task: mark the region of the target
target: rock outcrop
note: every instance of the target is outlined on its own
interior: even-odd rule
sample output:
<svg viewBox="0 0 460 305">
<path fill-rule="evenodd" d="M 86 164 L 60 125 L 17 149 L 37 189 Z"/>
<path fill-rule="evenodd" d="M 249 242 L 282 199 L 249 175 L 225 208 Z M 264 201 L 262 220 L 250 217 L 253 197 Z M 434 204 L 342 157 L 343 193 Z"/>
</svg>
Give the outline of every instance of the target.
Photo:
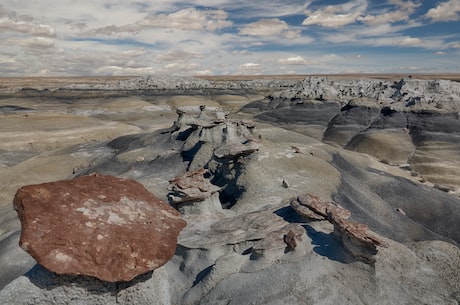
<svg viewBox="0 0 460 305">
<path fill-rule="evenodd" d="M 199 196 L 204 199 L 219 189 L 222 205 L 233 204 L 234 199 L 238 194 L 238 175 L 244 165 L 244 161 L 260 149 L 261 145 L 253 122 L 249 120 L 238 120 L 227 118 L 228 114 L 219 109 L 202 106 L 198 107 L 178 108 L 178 118 L 174 123 L 169 137 L 174 141 L 183 143 L 180 149 L 181 155 L 188 161 L 186 173 L 172 180 L 173 184 L 169 198 L 174 202 L 177 191 L 185 193 L 180 184 L 194 193 L 191 197 Z M 190 184 L 193 179 L 203 187 L 198 194 L 195 188 L 191 189 L 184 184 Z M 201 171 L 205 169 L 207 178 L 199 178 Z M 188 198 L 187 194 L 179 197 Z M 201 190 L 209 190 L 204 192 Z"/>
<path fill-rule="evenodd" d="M 342 241 L 347 250 L 354 256 L 369 262 L 375 262 L 374 256 L 378 251 L 377 246 L 386 246 L 384 242 L 375 233 L 371 231 L 367 225 L 347 220 L 351 215 L 350 211 L 344 208 L 335 202 L 322 200 L 317 196 L 310 194 L 307 194 L 290 199 L 290 205 L 299 215 L 308 220 L 326 220 L 333 224 L 334 228 L 334 234 L 338 236 Z M 285 241 L 290 240 L 290 237 L 285 237 Z"/>
<path fill-rule="evenodd" d="M 384 81 L 368 79 L 358 79 L 340 80 L 314 76 L 306 78 L 303 82 L 299 82 L 291 88 L 278 92 L 277 97 L 292 99 L 329 101 L 338 101 L 346 103 L 354 99 L 366 99 L 378 102 L 387 105 L 391 104 L 395 107 L 408 107 L 416 109 L 438 108 L 448 109 L 460 102 L 460 83 L 444 80 L 424 80 L 409 78 L 404 78 L 397 82 Z"/>
<path fill-rule="evenodd" d="M 178 212 L 157 198 L 136 181 L 118 178 L 110 176 L 94 174 L 69 180 L 26 186 L 17 191 L 14 201 L 14 206 L 21 221 L 22 228 L 20 246 L 47 269 L 58 274 L 87 275 L 111 282 L 128 281 L 139 275 L 158 268 L 166 263 L 174 254 L 178 235 L 185 225 Z"/>
<path fill-rule="evenodd" d="M 338 79 L 319 77 L 309 77 L 284 90 L 279 90 L 264 100 L 251 103 L 242 108 L 244 112 L 253 114 L 259 120 L 277 124 L 285 128 L 311 136 L 324 141 L 350 150 L 368 154 L 375 157 L 384 163 L 396 166 L 410 165 L 410 169 L 423 180 L 444 191 L 460 194 L 460 169 L 459 146 L 460 123 L 458 115 L 460 108 L 460 83 L 446 80 L 425 80 L 410 78 L 404 78 L 396 82 L 384 80 L 366 79 Z"/>
</svg>

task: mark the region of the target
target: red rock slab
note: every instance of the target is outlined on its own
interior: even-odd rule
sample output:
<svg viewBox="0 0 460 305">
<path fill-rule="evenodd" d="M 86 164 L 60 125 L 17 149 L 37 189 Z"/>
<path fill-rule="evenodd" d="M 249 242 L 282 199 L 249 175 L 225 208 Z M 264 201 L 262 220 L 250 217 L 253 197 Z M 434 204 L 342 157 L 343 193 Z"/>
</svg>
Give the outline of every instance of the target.
<svg viewBox="0 0 460 305">
<path fill-rule="evenodd" d="M 92 276 L 108 282 L 128 281 L 139 275 L 155 269 L 165 264 L 174 255 L 179 232 L 185 227 L 186 222 L 181 219 L 179 212 L 150 193 L 139 182 L 105 175 L 94 174 L 69 180 L 26 186 L 18 190 L 14 199 L 14 207 L 20 219 L 22 228 L 20 242 L 20 246 L 26 251 L 40 264 L 49 270 L 58 274 L 67 274 Z"/>
</svg>

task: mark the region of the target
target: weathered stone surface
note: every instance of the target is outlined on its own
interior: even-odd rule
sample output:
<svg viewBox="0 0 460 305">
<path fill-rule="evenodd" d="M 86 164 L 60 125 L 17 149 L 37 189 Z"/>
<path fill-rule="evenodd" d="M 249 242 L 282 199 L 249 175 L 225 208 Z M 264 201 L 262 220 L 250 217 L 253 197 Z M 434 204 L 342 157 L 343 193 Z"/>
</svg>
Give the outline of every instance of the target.
<svg viewBox="0 0 460 305">
<path fill-rule="evenodd" d="M 242 143 L 234 143 L 219 147 L 214 151 L 214 155 L 218 158 L 235 158 L 241 156 L 245 156 L 259 150 L 260 146 L 260 144 L 254 141 L 251 141 L 247 140 L 249 141 L 245 141 Z"/>
<path fill-rule="evenodd" d="M 335 202 L 322 200 L 317 196 L 310 194 L 306 194 L 297 197 L 290 200 L 290 205 L 299 215 L 308 219 L 319 220 L 323 220 L 327 219 L 329 212 L 333 211 L 337 215 L 344 219 L 350 218 L 351 214 L 348 210 L 344 208 Z"/>
<path fill-rule="evenodd" d="M 27 186 L 18 190 L 14 200 L 14 207 L 21 221 L 22 228 L 20 246 L 46 268 L 59 274 L 89 275 L 108 282 L 128 281 L 139 275 L 162 266 L 174 255 L 178 234 L 186 224 L 177 211 L 157 198 L 136 181 L 95 174 L 74 179 Z"/>
<path fill-rule="evenodd" d="M 173 203 L 179 203 L 191 201 L 200 201 L 205 199 L 209 197 L 214 193 L 220 190 L 219 186 L 212 185 L 208 178 L 205 178 L 204 175 L 208 171 L 205 169 L 200 169 L 195 171 L 187 172 L 174 178 L 170 182 L 169 190 L 172 192 L 168 194 L 168 199 Z"/>
</svg>

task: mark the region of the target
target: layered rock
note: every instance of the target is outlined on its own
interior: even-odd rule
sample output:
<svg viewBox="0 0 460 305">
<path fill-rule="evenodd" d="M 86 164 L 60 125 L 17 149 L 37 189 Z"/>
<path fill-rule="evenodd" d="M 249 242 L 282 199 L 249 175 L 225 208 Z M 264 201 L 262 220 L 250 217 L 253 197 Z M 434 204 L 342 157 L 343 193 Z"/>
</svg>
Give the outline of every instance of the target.
<svg viewBox="0 0 460 305">
<path fill-rule="evenodd" d="M 139 275 L 158 268 L 166 263 L 174 255 L 178 233 L 186 226 L 178 212 L 149 192 L 139 182 L 104 175 L 94 174 L 73 179 L 35 185 L 26 186 L 17 191 L 14 201 L 14 206 L 21 221 L 22 228 L 20 246 L 32 256 L 40 264 L 51 271 L 60 274 L 87 275 L 111 282 L 128 281 Z"/>
<path fill-rule="evenodd" d="M 290 204 L 293 209 L 301 216 L 308 219 L 317 220 L 324 220 L 328 219 L 329 213 L 333 212 L 334 214 L 339 216 L 343 219 L 347 219 L 352 215 L 349 211 L 338 204 L 332 201 L 326 201 L 321 199 L 317 196 L 307 193 L 309 194 L 302 195 L 295 198 L 290 198 Z"/>
<path fill-rule="evenodd" d="M 322 200 L 317 196 L 306 194 L 290 199 L 290 205 L 299 215 L 309 220 L 326 220 L 333 224 L 334 228 L 334 234 L 338 236 L 342 241 L 347 250 L 354 256 L 369 262 L 375 262 L 374 256 L 378 251 L 377 246 L 387 246 L 382 240 L 364 224 L 347 220 L 351 216 L 351 212 L 334 202 Z M 284 238 L 288 240 L 290 240 L 289 236 Z"/>
</svg>

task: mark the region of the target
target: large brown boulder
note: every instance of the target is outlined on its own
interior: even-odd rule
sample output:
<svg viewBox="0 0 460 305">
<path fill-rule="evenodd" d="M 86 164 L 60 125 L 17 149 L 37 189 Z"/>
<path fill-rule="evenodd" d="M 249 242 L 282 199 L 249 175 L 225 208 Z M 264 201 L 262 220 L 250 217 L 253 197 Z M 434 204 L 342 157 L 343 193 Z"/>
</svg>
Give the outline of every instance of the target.
<svg viewBox="0 0 460 305">
<path fill-rule="evenodd" d="M 42 265 L 51 271 L 60 274 L 89 275 L 109 282 L 128 281 L 139 275 L 162 266 L 174 255 L 179 232 L 185 227 L 186 223 L 181 218 L 179 212 L 150 193 L 139 182 L 104 175 L 94 174 L 74 179 L 21 187 L 16 194 L 14 201 L 14 207 L 21 221 L 22 228 L 20 246 Z"/>
</svg>

